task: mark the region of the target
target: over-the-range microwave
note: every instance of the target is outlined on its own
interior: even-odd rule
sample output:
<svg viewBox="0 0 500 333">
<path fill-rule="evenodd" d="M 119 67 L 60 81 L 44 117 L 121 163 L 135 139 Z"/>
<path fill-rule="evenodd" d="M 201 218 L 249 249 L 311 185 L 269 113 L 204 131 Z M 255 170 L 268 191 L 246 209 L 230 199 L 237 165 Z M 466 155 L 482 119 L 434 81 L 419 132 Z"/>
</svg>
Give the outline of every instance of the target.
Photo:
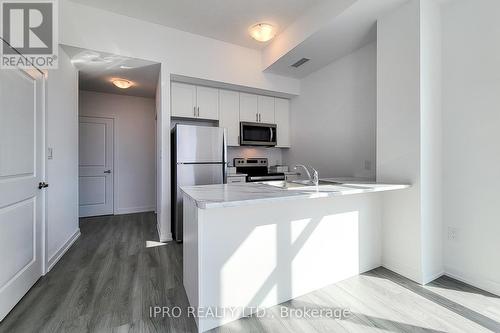
<svg viewBox="0 0 500 333">
<path fill-rule="evenodd" d="M 276 146 L 277 141 L 276 130 L 276 124 L 253 123 L 251 122 L 240 122 L 240 145 L 245 146 L 265 146 L 269 147 Z"/>
</svg>

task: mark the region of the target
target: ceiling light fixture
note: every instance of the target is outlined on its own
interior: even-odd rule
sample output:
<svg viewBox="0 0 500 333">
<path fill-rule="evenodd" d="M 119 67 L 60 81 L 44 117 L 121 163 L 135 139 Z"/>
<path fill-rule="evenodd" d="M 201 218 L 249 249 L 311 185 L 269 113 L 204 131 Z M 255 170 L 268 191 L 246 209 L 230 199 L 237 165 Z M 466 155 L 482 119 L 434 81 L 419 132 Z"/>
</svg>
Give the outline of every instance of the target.
<svg viewBox="0 0 500 333">
<path fill-rule="evenodd" d="M 132 86 L 133 84 L 132 82 L 124 79 L 113 79 L 112 82 L 115 86 L 122 89 L 126 89 Z"/>
<path fill-rule="evenodd" d="M 256 40 L 260 42 L 266 42 L 272 39 L 275 35 L 275 29 L 273 25 L 266 23 L 260 23 L 253 25 L 249 30 L 250 36 Z"/>
</svg>

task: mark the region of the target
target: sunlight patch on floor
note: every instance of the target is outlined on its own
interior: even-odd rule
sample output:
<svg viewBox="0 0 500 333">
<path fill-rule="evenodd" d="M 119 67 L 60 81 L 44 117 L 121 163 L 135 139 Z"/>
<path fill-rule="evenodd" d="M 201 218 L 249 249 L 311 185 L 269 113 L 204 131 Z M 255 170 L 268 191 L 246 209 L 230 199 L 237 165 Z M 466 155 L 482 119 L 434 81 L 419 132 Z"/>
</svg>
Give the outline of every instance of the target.
<svg viewBox="0 0 500 333">
<path fill-rule="evenodd" d="M 156 247 L 161 246 L 167 245 L 167 243 L 160 242 L 154 241 L 146 241 L 146 248 Z"/>
</svg>

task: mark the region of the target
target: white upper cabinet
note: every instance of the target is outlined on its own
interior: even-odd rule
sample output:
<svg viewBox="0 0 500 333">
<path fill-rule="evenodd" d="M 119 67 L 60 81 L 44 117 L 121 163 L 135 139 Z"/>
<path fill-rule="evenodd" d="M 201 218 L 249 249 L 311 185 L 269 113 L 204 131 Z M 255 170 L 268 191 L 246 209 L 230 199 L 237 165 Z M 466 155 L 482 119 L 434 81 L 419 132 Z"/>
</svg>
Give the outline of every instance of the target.
<svg viewBox="0 0 500 333">
<path fill-rule="evenodd" d="M 258 122 L 263 123 L 270 124 L 274 124 L 275 122 L 275 99 L 274 97 L 264 96 L 258 96 Z"/>
<path fill-rule="evenodd" d="M 290 101 L 286 99 L 240 92 L 182 83 L 171 82 L 171 116 L 176 117 L 212 120 L 219 120 L 219 127 L 227 129 L 227 146 L 239 146 L 239 140 L 240 122 L 253 122 L 277 125 L 277 147 L 287 148 L 291 146 L 290 135 Z"/>
<path fill-rule="evenodd" d="M 239 125 L 240 117 L 239 113 L 240 109 L 240 98 L 238 92 L 225 90 L 219 90 L 219 127 L 226 128 L 227 130 L 227 142 L 228 146 L 239 146 Z"/>
<path fill-rule="evenodd" d="M 239 93 L 240 99 L 240 111 L 239 113 L 240 117 L 240 121 L 247 122 L 258 122 L 258 96 L 256 95 L 244 93 Z"/>
<path fill-rule="evenodd" d="M 194 118 L 217 120 L 219 119 L 219 93 L 218 89 L 175 82 L 171 82 L 171 115 L 175 117 Z"/>
<path fill-rule="evenodd" d="M 192 85 L 173 82 L 171 84 L 171 115 L 177 117 L 196 117 L 197 112 L 196 107 L 196 87 Z"/>
<path fill-rule="evenodd" d="M 196 87 L 197 103 L 197 118 L 215 120 L 219 120 L 219 90 L 214 88 L 198 86 Z"/>
<path fill-rule="evenodd" d="M 275 98 L 275 119 L 277 127 L 277 147 L 290 147 L 291 144 L 290 139 L 290 101 L 287 99 Z"/>
</svg>

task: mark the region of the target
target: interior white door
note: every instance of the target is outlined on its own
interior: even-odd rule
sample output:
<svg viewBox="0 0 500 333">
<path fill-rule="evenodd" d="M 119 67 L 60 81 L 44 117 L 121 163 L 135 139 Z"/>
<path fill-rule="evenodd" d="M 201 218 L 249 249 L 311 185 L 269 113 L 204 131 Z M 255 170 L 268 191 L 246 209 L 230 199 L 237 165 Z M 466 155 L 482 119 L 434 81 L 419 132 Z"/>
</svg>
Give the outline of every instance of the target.
<svg viewBox="0 0 500 333">
<path fill-rule="evenodd" d="M 89 117 L 80 117 L 79 124 L 79 211 L 80 217 L 104 215 L 108 215 L 113 214 L 113 199 L 114 193 L 113 184 L 113 167 L 114 145 L 113 140 L 114 134 L 114 120 L 109 118 Z"/>
<path fill-rule="evenodd" d="M 44 179 L 44 115 L 45 79 L 39 71 L 26 72 L 21 70 L 13 69 L 11 70 L 0 70 L 0 264 L 0 322 L 42 275 L 43 265 L 43 255 L 42 248 L 44 203 L 43 186 L 39 189 L 39 185 Z"/>
</svg>

